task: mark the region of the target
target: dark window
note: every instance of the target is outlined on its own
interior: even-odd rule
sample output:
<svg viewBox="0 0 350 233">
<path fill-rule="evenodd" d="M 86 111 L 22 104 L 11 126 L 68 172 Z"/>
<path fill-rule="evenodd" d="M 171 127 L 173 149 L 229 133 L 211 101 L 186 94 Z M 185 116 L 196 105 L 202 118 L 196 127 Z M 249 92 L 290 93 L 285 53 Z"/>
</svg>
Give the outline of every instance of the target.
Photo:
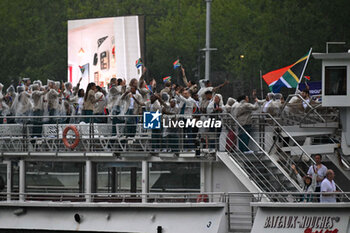
<svg viewBox="0 0 350 233">
<path fill-rule="evenodd" d="M 152 167 L 150 169 L 150 181 L 149 183 L 151 192 L 200 192 L 200 163 L 161 163 L 152 163 Z"/>
<path fill-rule="evenodd" d="M 347 67 L 345 66 L 329 66 L 325 67 L 325 95 L 347 95 Z"/>
</svg>

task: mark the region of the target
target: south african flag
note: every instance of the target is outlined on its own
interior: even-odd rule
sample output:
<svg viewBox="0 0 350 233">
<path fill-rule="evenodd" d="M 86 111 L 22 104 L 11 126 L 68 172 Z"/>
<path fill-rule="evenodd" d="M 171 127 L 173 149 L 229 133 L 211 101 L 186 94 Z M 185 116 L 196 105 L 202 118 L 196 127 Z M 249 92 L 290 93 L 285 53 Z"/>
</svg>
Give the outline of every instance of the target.
<svg viewBox="0 0 350 233">
<path fill-rule="evenodd" d="M 277 70 L 272 71 L 264 75 L 263 74 L 263 78 L 268 85 L 270 90 L 275 93 L 279 93 L 281 88 L 283 87 L 292 88 L 296 88 L 300 82 L 300 80 L 306 67 L 308 59 L 310 53 L 309 53 L 298 60 L 298 61 L 291 65 Z"/>
<path fill-rule="evenodd" d="M 143 64 L 141 58 L 140 58 L 136 60 L 136 68 L 140 68 Z"/>
<path fill-rule="evenodd" d="M 166 82 L 170 82 L 171 80 L 171 76 L 166 76 L 168 77 L 164 77 L 163 80 L 164 84 Z"/>
<path fill-rule="evenodd" d="M 177 60 L 173 63 L 174 70 L 175 69 L 181 66 L 180 61 L 179 63 L 179 59 Z"/>
</svg>

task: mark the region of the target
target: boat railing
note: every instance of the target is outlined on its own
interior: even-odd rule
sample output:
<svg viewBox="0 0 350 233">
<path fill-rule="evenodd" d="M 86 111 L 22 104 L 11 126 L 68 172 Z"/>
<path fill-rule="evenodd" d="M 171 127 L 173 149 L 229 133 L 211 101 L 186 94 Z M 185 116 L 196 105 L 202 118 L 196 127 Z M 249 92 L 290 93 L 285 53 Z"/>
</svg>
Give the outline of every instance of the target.
<svg viewBox="0 0 350 233">
<path fill-rule="evenodd" d="M 209 193 L 189 192 L 173 193 L 169 192 L 155 193 L 84 193 L 36 193 L 32 192 L 18 193 L 10 193 L 2 192 L 0 195 L 0 202 L 18 201 L 25 202 L 61 202 L 80 202 L 99 203 L 103 202 L 114 203 L 226 203 L 226 197 L 225 193 Z"/>
<path fill-rule="evenodd" d="M 156 193 L 34 193 L 30 192 L 20 193 L 14 193 L 0 192 L 0 203 L 5 202 L 10 203 L 12 200 L 14 203 L 25 202 L 59 202 L 63 203 L 70 202 L 86 202 L 86 197 L 90 197 L 91 203 L 99 203 L 103 202 L 118 203 L 226 203 L 234 205 L 246 205 L 253 202 L 290 203 L 322 203 L 322 193 L 318 192 L 259 192 L 255 193 L 245 192 L 231 192 L 227 193 L 221 192 L 217 192 L 173 193 L 168 192 Z M 323 197 L 333 197 L 337 201 L 332 203 L 345 202 L 349 202 L 348 196 L 350 195 L 350 192 L 329 192 Z M 11 199 L 6 199 L 11 195 Z"/>
<path fill-rule="evenodd" d="M 259 143 L 264 148 L 276 159 L 283 169 L 287 171 L 290 175 L 292 177 L 296 180 L 296 176 L 291 168 L 293 164 L 297 169 L 302 178 L 308 174 L 306 172 L 311 165 L 315 165 L 316 163 L 310 154 L 306 152 L 306 151 L 292 135 L 286 130 L 284 126 L 280 124 L 278 120 L 269 114 L 267 113 L 255 113 L 252 117 L 258 132 L 254 134 L 256 139 Z M 265 133 L 262 135 L 258 134 L 261 130 Z M 338 190 L 343 191 L 338 185 L 337 188 Z"/>
<path fill-rule="evenodd" d="M 298 170 L 302 177 L 306 175 L 303 169 L 308 168 L 311 164 L 315 164 L 315 162 L 311 155 L 305 151 L 305 150 L 278 121 L 271 115 L 267 113 L 256 113 L 252 116 L 255 127 L 255 132 L 254 134 L 256 139 L 263 148 L 267 150 L 269 154 L 275 155 L 274 157 L 285 170 L 292 174 L 293 170 L 292 170 L 291 166 L 294 165 L 298 168 L 303 168 Z M 260 131 L 264 132 L 264 134 L 259 134 Z"/>
<path fill-rule="evenodd" d="M 331 107 L 322 107 L 321 96 L 311 96 L 309 101 L 305 100 L 300 94 L 292 94 L 287 97 L 282 106 L 278 115 L 283 121 L 289 124 L 297 124 L 303 127 L 336 127 L 339 120 L 339 114 L 338 109 Z"/>
<path fill-rule="evenodd" d="M 38 154 L 45 155 L 57 155 L 60 153 L 68 153 L 72 155 L 87 155 L 87 153 L 103 153 L 117 156 L 121 153 L 134 153 L 148 156 L 147 153 L 182 153 L 199 151 L 201 149 L 208 150 L 219 150 L 219 138 L 221 126 L 221 115 L 217 114 L 195 114 L 190 116 L 184 115 L 163 115 L 163 119 L 160 123 L 163 127 L 150 129 L 145 127 L 143 115 L 84 116 L 6 116 L 6 124 L 0 124 L 0 150 L 1 154 L 14 154 L 18 155 L 19 152 L 34 155 Z M 204 122 L 205 126 L 196 123 L 199 121 Z M 214 127 L 219 121 L 220 127 Z M 0 117 L 3 123 L 5 117 Z"/>
<path fill-rule="evenodd" d="M 227 133 L 227 138 L 225 142 L 221 141 L 222 145 L 230 157 L 237 163 L 250 179 L 254 181 L 259 190 L 267 192 L 290 191 L 301 191 L 299 184 L 292 179 L 289 174 L 289 170 L 283 168 L 279 161 L 272 158 L 268 151 L 264 148 L 265 146 L 258 142 L 256 137 L 251 132 L 251 126 L 242 126 L 237 119 L 228 114 L 227 113 L 224 123 Z"/>
</svg>

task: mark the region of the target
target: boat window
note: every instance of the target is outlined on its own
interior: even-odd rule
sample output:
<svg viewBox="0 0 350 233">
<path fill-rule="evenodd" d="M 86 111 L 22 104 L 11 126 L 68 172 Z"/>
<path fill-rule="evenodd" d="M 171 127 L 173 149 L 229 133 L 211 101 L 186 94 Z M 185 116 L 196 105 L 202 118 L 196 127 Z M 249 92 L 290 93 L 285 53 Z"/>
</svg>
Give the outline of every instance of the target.
<svg viewBox="0 0 350 233">
<path fill-rule="evenodd" d="M 84 163 L 60 162 L 41 162 L 26 162 L 26 192 L 39 193 L 45 192 L 46 193 L 78 193 L 83 191 L 83 167 Z"/>
<path fill-rule="evenodd" d="M 141 192 L 142 186 L 141 179 L 142 181 L 142 170 L 140 162 L 125 162 L 121 163 L 109 162 L 103 163 L 97 163 L 97 193 L 126 193 Z"/>
<path fill-rule="evenodd" d="M 150 174 L 149 184 L 151 192 L 200 192 L 200 163 L 152 163 L 149 174 Z"/>
<path fill-rule="evenodd" d="M 7 172 L 7 168 L 6 164 L 1 163 L 0 166 L 0 192 L 6 192 L 6 184 Z"/>
<path fill-rule="evenodd" d="M 347 67 L 345 66 L 326 66 L 325 69 L 325 95 L 347 95 L 347 73 L 346 75 Z"/>
</svg>

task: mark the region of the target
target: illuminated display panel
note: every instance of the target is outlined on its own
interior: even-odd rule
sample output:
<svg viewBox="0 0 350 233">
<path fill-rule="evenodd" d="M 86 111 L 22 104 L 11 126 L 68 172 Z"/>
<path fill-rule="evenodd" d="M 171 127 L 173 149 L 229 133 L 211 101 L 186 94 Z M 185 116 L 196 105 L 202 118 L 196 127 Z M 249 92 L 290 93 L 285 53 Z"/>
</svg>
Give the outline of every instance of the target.
<svg viewBox="0 0 350 233">
<path fill-rule="evenodd" d="M 133 78 L 139 78 L 141 75 L 141 68 L 137 69 L 135 66 L 135 61 L 142 56 L 140 29 L 140 16 L 129 16 L 125 17 L 101 18 L 75 20 L 68 20 L 68 81 L 70 81 L 75 85 L 82 76 L 81 88 L 85 88 L 89 82 L 98 81 L 97 85 L 103 86 L 107 86 L 111 78 L 122 78 L 127 80 L 127 82 Z"/>
</svg>

